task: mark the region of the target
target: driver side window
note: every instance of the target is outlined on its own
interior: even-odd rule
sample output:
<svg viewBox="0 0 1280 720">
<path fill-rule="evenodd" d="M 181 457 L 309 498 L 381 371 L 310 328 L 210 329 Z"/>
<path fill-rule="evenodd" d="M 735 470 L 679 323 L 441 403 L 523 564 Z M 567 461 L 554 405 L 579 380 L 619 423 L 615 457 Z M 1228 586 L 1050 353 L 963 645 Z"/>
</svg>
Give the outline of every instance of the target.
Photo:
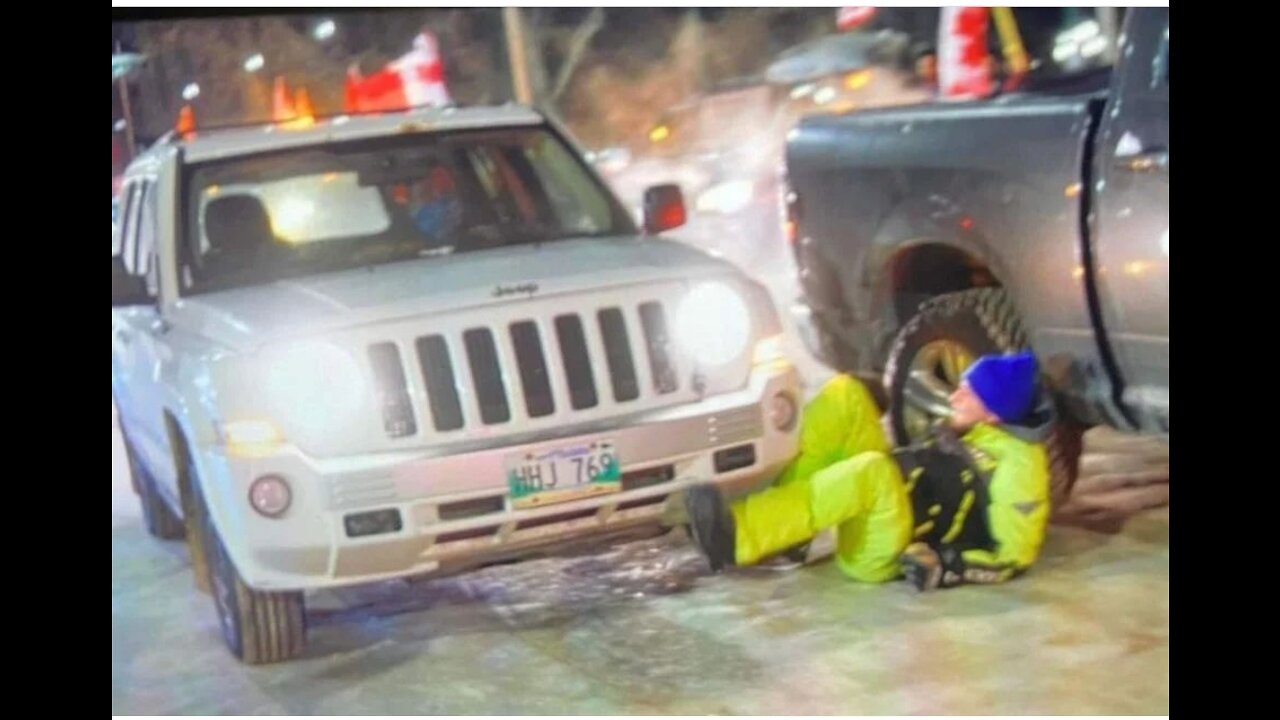
<svg viewBox="0 0 1280 720">
<path fill-rule="evenodd" d="M 562 228 L 586 232 L 597 232 L 608 226 L 610 219 L 610 209 L 604 194 L 592 192 L 589 177 L 576 166 L 577 161 L 560 143 L 549 138 L 544 138 L 538 144 L 524 148 L 524 155 L 538 176 Z"/>
<path fill-rule="evenodd" d="M 139 198 L 142 182 L 131 182 L 125 188 L 123 192 L 125 198 L 121 228 L 121 241 L 118 255 L 129 273 L 133 273 L 137 228 L 137 219 L 140 207 Z"/>
</svg>

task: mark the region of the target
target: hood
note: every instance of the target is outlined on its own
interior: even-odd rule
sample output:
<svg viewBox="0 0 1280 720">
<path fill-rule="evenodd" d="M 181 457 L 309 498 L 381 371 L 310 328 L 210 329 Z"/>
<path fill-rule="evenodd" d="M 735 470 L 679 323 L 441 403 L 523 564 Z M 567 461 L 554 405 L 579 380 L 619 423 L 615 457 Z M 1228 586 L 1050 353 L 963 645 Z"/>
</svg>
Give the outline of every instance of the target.
<svg viewBox="0 0 1280 720">
<path fill-rule="evenodd" d="M 235 349 L 246 350 L 266 342 L 410 317 L 589 291 L 598 288 L 696 278 L 735 272 L 731 264 L 674 241 L 650 238 L 625 237 L 576 239 L 392 263 L 188 297 L 175 307 L 175 322 Z"/>
</svg>

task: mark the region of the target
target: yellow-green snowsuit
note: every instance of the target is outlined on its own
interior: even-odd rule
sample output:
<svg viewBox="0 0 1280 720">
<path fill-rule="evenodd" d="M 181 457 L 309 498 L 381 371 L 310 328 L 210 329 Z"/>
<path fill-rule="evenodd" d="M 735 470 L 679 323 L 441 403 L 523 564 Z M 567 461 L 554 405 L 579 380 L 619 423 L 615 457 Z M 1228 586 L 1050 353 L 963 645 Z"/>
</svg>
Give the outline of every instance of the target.
<svg viewBox="0 0 1280 720">
<path fill-rule="evenodd" d="M 1038 556 L 1048 517 L 1048 465 L 1041 439 L 1046 435 L 1052 415 L 1045 404 L 1032 414 L 1036 426 L 1030 428 L 978 425 L 963 436 L 962 467 L 973 471 L 937 472 L 919 459 L 938 457 L 932 444 L 893 453 L 879 421 L 879 411 L 866 388 L 849 375 L 840 375 L 830 380 L 803 410 L 799 453 L 771 488 L 739 500 L 729 506 L 735 522 L 735 564 L 748 565 L 809 540 L 821 530 L 837 528 L 836 564 L 850 577 L 864 582 L 883 582 L 900 576 L 899 555 L 913 539 L 956 550 L 950 569 L 970 582 L 1001 581 L 1028 567 Z"/>
</svg>

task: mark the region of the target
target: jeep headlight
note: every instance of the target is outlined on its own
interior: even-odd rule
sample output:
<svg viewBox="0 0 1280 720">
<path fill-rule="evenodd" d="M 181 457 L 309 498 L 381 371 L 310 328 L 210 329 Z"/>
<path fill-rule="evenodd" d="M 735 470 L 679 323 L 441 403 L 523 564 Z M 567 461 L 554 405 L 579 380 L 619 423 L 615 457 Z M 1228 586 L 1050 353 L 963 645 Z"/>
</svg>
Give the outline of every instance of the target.
<svg viewBox="0 0 1280 720">
<path fill-rule="evenodd" d="M 364 381 L 359 367 L 351 355 L 331 343 L 312 341 L 288 346 L 271 351 L 265 357 L 266 396 L 271 416 L 282 421 L 286 428 L 295 428 L 306 434 L 322 434 L 359 410 L 365 395 Z"/>
<path fill-rule="evenodd" d="M 739 358 L 747 348 L 751 332 L 751 318 L 746 304 L 738 293 L 723 283 L 707 282 L 695 286 L 679 303 L 676 316 L 676 339 L 684 350 L 698 363 L 705 366 L 721 366 Z"/>
</svg>

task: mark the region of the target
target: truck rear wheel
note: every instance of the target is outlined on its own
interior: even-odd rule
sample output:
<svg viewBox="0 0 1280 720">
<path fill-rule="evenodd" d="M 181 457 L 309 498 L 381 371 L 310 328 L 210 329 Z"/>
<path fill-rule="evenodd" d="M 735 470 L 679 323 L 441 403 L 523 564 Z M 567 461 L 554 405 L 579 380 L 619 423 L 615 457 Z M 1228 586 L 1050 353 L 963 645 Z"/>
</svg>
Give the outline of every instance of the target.
<svg viewBox="0 0 1280 720">
<path fill-rule="evenodd" d="M 211 579 L 211 588 L 223 639 L 231 653 L 247 664 L 261 664 L 284 661 L 301 655 L 305 647 L 305 606 L 302 592 L 274 592 L 258 591 L 246 585 L 234 566 L 219 534 L 210 519 L 203 498 L 198 496 L 197 500 L 202 516 L 200 525 L 204 533 L 204 547 Z"/>
<path fill-rule="evenodd" d="M 923 439 L 931 423 L 948 412 L 950 394 L 959 384 L 962 372 L 979 356 L 1027 348 L 1026 333 L 1006 293 L 1001 288 L 979 288 L 940 296 L 923 303 L 917 313 L 899 332 L 891 348 L 886 365 L 884 385 L 889 395 L 889 419 L 897 444 L 906 444 Z M 1069 496 L 1078 475 L 1083 427 L 1059 417 L 1046 444 L 1051 468 L 1051 502 L 1059 507 Z"/>
</svg>

